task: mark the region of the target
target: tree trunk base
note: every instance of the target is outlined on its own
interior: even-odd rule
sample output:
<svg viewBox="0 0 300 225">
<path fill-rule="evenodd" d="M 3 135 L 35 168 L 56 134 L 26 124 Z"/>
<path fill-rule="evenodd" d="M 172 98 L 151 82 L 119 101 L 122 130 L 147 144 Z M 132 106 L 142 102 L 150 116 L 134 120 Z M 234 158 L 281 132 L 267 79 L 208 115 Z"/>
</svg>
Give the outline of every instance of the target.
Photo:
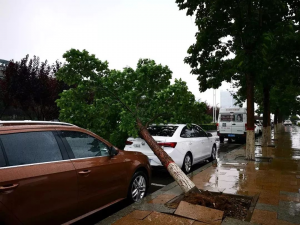
<svg viewBox="0 0 300 225">
<path fill-rule="evenodd" d="M 246 143 L 246 159 L 249 160 L 255 160 L 255 134 L 254 130 L 247 130 Z"/>
<path fill-rule="evenodd" d="M 271 127 L 269 126 L 267 127 L 263 127 L 262 135 L 262 139 L 261 146 L 264 147 L 268 146 L 270 144 L 271 140 Z"/>
</svg>

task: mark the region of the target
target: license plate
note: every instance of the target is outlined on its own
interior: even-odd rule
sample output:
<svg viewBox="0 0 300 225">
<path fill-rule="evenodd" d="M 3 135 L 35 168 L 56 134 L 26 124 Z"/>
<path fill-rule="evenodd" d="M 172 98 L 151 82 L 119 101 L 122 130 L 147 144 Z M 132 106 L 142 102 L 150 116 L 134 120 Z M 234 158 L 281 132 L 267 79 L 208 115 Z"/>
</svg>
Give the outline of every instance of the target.
<svg viewBox="0 0 300 225">
<path fill-rule="evenodd" d="M 132 146 L 137 147 L 138 147 L 139 149 L 140 145 L 141 144 L 135 144 Z"/>
<path fill-rule="evenodd" d="M 222 127 L 226 127 L 226 123 L 222 123 Z"/>
<path fill-rule="evenodd" d="M 235 137 L 235 135 L 233 134 L 228 134 L 228 137 Z"/>
</svg>

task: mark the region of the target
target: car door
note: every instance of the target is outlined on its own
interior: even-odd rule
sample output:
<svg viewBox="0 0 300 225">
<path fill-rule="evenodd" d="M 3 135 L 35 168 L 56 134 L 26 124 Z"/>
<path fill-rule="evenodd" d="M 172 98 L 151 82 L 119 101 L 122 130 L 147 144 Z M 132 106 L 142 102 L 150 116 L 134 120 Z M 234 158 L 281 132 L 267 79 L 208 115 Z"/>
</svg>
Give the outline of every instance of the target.
<svg viewBox="0 0 300 225">
<path fill-rule="evenodd" d="M 232 129 L 231 133 L 234 135 L 240 135 L 244 134 L 245 130 L 245 122 L 247 121 L 244 121 L 244 114 L 240 113 L 235 113 L 237 114 L 233 114 L 232 123 Z"/>
<path fill-rule="evenodd" d="M 231 131 L 232 124 L 231 126 L 232 115 L 228 114 L 220 114 L 219 119 L 219 132 L 222 134 L 231 134 L 232 130 Z"/>
<path fill-rule="evenodd" d="M 68 158 L 55 132 L 49 131 L 34 131 L 36 132 L 9 133 L 0 135 L 0 148 L 4 153 L 5 163 L 0 162 L 0 203 L 23 224 L 59 224 L 67 221 L 77 216 L 76 205 L 77 207 L 77 179 L 75 169 L 72 163 Z"/>
<path fill-rule="evenodd" d="M 203 151 L 202 149 L 203 154 L 207 157 L 207 156 L 211 155 L 212 147 L 212 139 L 210 139 L 205 131 L 200 127 L 195 125 L 195 129 L 197 130 L 198 134 L 201 139 L 201 140 L 203 147 Z"/>
<path fill-rule="evenodd" d="M 180 136 L 183 138 L 187 139 L 189 142 L 190 149 L 192 153 L 193 157 L 193 162 L 197 162 L 203 155 L 203 152 L 202 152 L 204 148 L 202 141 L 203 138 L 200 138 L 198 133 L 194 126 L 192 124 L 190 127 L 186 126 L 183 128 Z"/>
<path fill-rule="evenodd" d="M 129 182 L 127 180 L 128 174 L 126 173 L 128 170 L 130 161 L 121 157 L 115 156 L 113 157 L 109 156 L 108 145 L 94 135 L 77 131 L 68 131 L 60 131 L 60 134 L 69 154 L 77 173 L 78 185 L 78 206 L 80 213 L 84 214 L 126 197 L 127 190 L 125 184 Z"/>
</svg>

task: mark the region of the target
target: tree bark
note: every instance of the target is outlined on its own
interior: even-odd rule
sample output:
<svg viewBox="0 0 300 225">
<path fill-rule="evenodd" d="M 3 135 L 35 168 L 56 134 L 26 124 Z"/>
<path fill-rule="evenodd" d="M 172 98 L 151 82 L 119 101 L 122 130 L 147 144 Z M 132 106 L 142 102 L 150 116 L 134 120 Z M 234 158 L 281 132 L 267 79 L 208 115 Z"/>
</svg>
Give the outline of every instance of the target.
<svg viewBox="0 0 300 225">
<path fill-rule="evenodd" d="M 146 142 L 161 162 L 164 167 L 168 170 L 171 175 L 181 188 L 182 189 L 184 193 L 200 193 L 199 189 L 196 186 L 183 172 L 173 160 L 157 143 L 149 133 L 148 131 L 143 125 L 139 119 L 137 119 L 137 124 L 139 131 L 140 135 Z"/>
<path fill-rule="evenodd" d="M 274 118 L 274 133 L 275 135 L 278 129 L 277 127 L 278 121 L 278 112 L 279 114 L 278 106 L 275 111 Z"/>
<path fill-rule="evenodd" d="M 250 73 L 246 75 L 247 85 L 247 128 L 246 147 L 246 159 L 250 160 L 254 160 L 255 158 L 255 142 L 254 123 L 254 79 L 253 74 Z"/>
<path fill-rule="evenodd" d="M 270 89 L 268 86 L 264 85 L 263 90 L 263 126 L 262 137 L 262 141 L 261 145 L 264 146 L 268 146 L 266 145 L 270 144 L 271 138 L 270 119 Z"/>
<path fill-rule="evenodd" d="M 279 110 L 278 117 L 278 122 L 277 127 L 279 132 L 280 131 L 281 132 L 283 128 L 282 123 L 282 116 Z"/>
</svg>

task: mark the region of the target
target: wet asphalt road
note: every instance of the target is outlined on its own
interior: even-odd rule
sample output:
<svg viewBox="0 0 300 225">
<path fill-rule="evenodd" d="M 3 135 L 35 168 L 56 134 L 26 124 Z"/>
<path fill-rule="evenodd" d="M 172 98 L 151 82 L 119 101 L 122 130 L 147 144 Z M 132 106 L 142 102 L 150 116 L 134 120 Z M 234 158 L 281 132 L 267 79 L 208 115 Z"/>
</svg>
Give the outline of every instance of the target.
<svg viewBox="0 0 300 225">
<path fill-rule="evenodd" d="M 123 201 L 117 203 L 98 212 L 75 223 L 72 225 L 82 225 L 86 224 L 91 225 L 96 223 L 126 207 L 130 204 L 127 200 L 123 200 Z M 152 172 L 151 185 L 148 191 L 148 195 L 156 191 L 174 181 L 174 180 L 165 169 L 161 168 L 157 169 L 153 169 Z M 235 142 L 228 144 L 226 138 L 224 144 L 220 144 L 216 135 L 216 132 L 212 132 L 213 136 L 216 136 L 216 140 L 218 152 L 217 153 L 217 158 L 221 157 L 228 152 L 229 152 L 234 149 L 241 145 L 241 144 L 237 143 L 233 143 Z M 208 163 L 208 161 L 204 161 L 202 162 L 197 164 L 192 167 L 192 171 L 196 170 L 201 167 Z"/>
</svg>

